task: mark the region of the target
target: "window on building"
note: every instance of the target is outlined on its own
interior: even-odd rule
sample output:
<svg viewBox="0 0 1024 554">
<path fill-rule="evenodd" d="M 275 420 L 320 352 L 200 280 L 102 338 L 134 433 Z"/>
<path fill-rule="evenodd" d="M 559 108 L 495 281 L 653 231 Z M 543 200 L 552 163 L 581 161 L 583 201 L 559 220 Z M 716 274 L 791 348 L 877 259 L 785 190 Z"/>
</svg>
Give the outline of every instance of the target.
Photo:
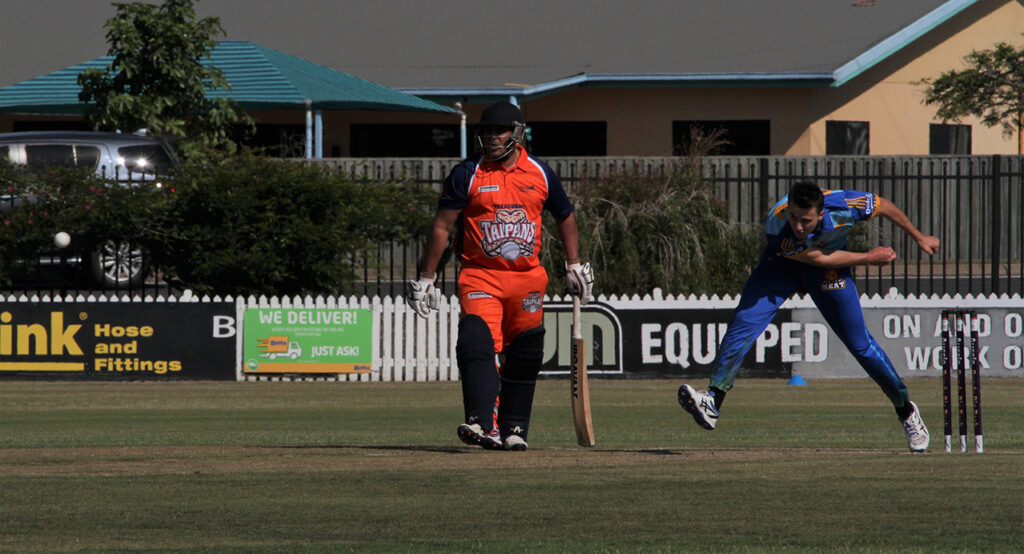
<svg viewBox="0 0 1024 554">
<path fill-rule="evenodd" d="M 305 124 L 274 124 L 258 123 L 252 135 L 247 136 L 248 127 L 244 126 L 236 126 L 235 131 L 236 139 L 246 146 L 250 147 L 267 156 L 276 157 L 287 157 L 300 158 L 305 156 Z"/>
<path fill-rule="evenodd" d="M 970 125 L 954 124 L 931 124 L 929 131 L 929 154 L 957 154 L 968 155 L 972 153 L 972 137 Z"/>
<path fill-rule="evenodd" d="M 870 141 L 869 122 L 863 121 L 826 121 L 826 155 L 870 155 Z"/>
<path fill-rule="evenodd" d="M 704 136 L 708 136 L 717 131 L 721 132 L 719 139 L 723 142 L 711 150 L 710 155 L 770 155 L 770 120 L 693 120 L 691 121 L 673 121 L 672 128 L 672 135 L 675 154 L 682 154 L 689 149 L 691 137 L 691 128 L 699 129 Z"/>
<path fill-rule="evenodd" d="M 92 130 L 84 121 L 78 120 L 51 120 L 45 121 L 17 120 L 13 122 L 12 128 L 13 132 L 46 131 L 68 130 L 77 131 L 88 131 Z"/>
<path fill-rule="evenodd" d="M 457 157 L 460 153 L 460 132 L 458 124 L 351 124 L 350 129 L 350 155 L 354 157 Z"/>
<path fill-rule="evenodd" d="M 563 156 L 605 156 L 607 151 L 607 123 L 603 121 L 581 121 L 563 122 L 542 121 L 538 122 L 528 122 L 528 148 L 531 153 L 540 157 Z"/>
<path fill-rule="evenodd" d="M 460 153 L 460 133 L 458 125 L 438 124 L 352 124 L 351 128 L 351 157 L 457 157 Z M 544 122 L 528 122 L 528 151 L 539 156 L 606 156 L 607 122 Z M 467 125 L 467 151 L 471 157 L 476 150 L 475 137 L 475 125 Z"/>
</svg>

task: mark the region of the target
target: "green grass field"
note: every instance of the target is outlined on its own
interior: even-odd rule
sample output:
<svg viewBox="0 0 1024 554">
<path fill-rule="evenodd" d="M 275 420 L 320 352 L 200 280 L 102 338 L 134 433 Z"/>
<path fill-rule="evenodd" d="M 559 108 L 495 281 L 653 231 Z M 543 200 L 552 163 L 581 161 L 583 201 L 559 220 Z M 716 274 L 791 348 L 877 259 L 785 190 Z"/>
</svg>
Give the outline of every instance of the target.
<svg viewBox="0 0 1024 554">
<path fill-rule="evenodd" d="M 490 452 L 461 445 L 453 431 L 462 418 L 459 383 L 85 383 L 0 381 L 0 551 L 257 551 L 460 552 L 881 551 L 1019 551 L 1024 543 L 1024 379 L 991 379 L 984 382 L 985 454 L 942 453 L 941 397 L 938 379 L 917 379 L 907 382 L 932 434 L 931 450 L 921 455 L 908 453 L 901 427 L 882 393 L 868 380 L 812 380 L 807 387 L 790 387 L 782 380 L 741 380 L 730 394 L 717 431 L 701 431 L 675 402 L 676 380 L 614 381 L 591 379 L 597 448 L 576 447 L 565 379 L 540 381 L 527 452 Z"/>
</svg>

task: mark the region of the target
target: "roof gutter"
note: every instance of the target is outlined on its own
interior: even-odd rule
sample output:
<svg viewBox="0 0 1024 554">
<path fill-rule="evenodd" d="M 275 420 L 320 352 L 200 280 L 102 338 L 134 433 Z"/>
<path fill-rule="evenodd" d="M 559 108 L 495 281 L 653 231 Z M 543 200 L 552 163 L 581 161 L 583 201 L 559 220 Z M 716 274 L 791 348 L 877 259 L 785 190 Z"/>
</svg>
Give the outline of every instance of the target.
<svg viewBox="0 0 1024 554">
<path fill-rule="evenodd" d="M 693 73 L 671 74 L 581 74 L 536 85 L 511 87 L 475 88 L 397 88 L 396 90 L 421 97 L 434 99 L 461 98 L 525 98 L 547 94 L 558 90 L 575 87 L 628 86 L 714 86 L 755 85 L 759 83 L 765 86 L 826 86 L 837 87 L 846 83 L 977 2 L 977 0 L 950 0 L 898 32 L 890 36 L 830 73 Z"/>
<path fill-rule="evenodd" d="M 396 90 L 424 98 L 473 97 L 518 97 L 523 98 L 547 94 L 558 90 L 575 87 L 630 86 L 640 87 L 647 86 L 727 86 L 740 84 L 747 85 L 762 83 L 766 86 L 778 86 L 811 85 L 826 86 L 833 82 L 833 74 L 829 73 L 687 73 L 683 74 L 581 74 L 536 85 L 512 87 L 472 88 L 396 88 Z"/>
<path fill-rule="evenodd" d="M 952 0 L 945 3 L 895 34 L 890 36 L 839 68 L 833 73 L 831 86 L 836 87 L 841 86 L 904 47 L 921 36 L 977 2 L 977 0 Z"/>
</svg>

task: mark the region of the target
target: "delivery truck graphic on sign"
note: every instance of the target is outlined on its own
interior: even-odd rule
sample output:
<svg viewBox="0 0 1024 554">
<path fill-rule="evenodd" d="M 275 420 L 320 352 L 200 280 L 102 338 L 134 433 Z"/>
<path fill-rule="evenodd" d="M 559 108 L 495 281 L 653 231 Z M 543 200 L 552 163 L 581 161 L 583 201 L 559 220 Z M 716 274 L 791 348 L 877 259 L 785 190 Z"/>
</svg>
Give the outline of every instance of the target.
<svg viewBox="0 0 1024 554">
<path fill-rule="evenodd" d="M 257 340 L 259 351 L 259 356 L 269 358 L 269 360 L 274 360 L 279 357 L 288 357 L 294 360 L 298 358 L 302 355 L 302 349 L 298 342 L 289 341 L 289 336 L 271 336 L 264 338 L 258 338 Z"/>
</svg>

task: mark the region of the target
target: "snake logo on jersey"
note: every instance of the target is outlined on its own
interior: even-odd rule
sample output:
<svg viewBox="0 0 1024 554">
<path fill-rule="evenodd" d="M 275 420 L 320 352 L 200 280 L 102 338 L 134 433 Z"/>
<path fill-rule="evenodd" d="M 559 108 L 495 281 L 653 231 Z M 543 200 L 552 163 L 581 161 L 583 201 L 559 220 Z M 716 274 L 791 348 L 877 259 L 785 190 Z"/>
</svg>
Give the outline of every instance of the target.
<svg viewBox="0 0 1024 554">
<path fill-rule="evenodd" d="M 536 223 L 530 220 L 524 209 L 500 209 L 496 211 L 493 220 L 484 220 L 479 222 L 481 234 L 481 250 L 488 256 L 493 258 L 499 256 L 507 260 L 514 260 L 520 257 L 530 257 L 534 255 L 534 248 L 536 236 Z"/>
</svg>

